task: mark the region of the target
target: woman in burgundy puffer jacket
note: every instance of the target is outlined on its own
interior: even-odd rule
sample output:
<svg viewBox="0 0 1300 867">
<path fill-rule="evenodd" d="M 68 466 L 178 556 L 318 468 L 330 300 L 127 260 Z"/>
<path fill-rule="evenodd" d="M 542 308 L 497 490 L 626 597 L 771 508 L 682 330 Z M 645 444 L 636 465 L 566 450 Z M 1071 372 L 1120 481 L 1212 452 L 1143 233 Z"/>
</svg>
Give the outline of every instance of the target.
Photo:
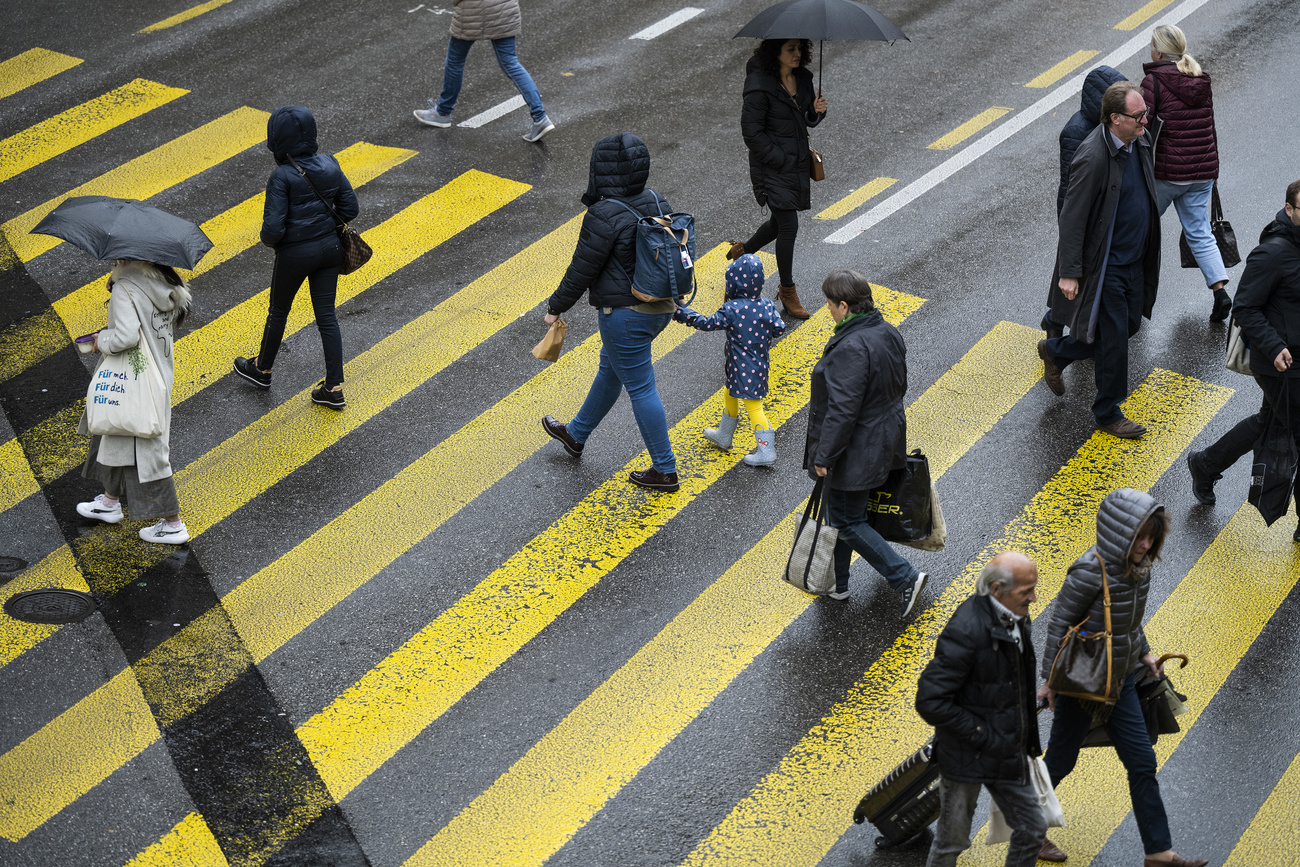
<svg viewBox="0 0 1300 867">
<path fill-rule="evenodd" d="M 1151 63 L 1144 64 L 1143 96 L 1147 104 L 1164 123 L 1155 151 L 1155 178 L 1159 211 L 1163 215 L 1171 202 L 1175 204 L 1184 233 L 1214 299 L 1211 321 L 1222 322 L 1231 310 L 1231 300 L 1224 289 L 1228 281 L 1227 273 L 1210 228 L 1210 200 L 1219 166 L 1210 77 L 1186 50 L 1186 39 L 1182 30 L 1173 24 L 1154 27 L 1151 43 Z"/>
</svg>

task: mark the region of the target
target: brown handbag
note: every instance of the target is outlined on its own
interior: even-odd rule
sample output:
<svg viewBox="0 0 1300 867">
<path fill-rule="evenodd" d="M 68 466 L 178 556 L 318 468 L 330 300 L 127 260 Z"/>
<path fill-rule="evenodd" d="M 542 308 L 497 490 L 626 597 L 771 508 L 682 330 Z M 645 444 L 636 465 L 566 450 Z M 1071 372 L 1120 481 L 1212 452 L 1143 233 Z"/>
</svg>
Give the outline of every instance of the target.
<svg viewBox="0 0 1300 867">
<path fill-rule="evenodd" d="M 810 178 L 814 181 L 821 181 L 825 178 L 822 154 L 810 146 Z"/>
<path fill-rule="evenodd" d="M 1114 702 L 1118 696 L 1113 677 L 1113 656 L 1111 602 L 1104 560 L 1094 551 L 1103 572 L 1101 578 L 1104 601 L 1105 632 L 1101 634 L 1087 634 L 1083 630 L 1088 618 L 1068 630 L 1058 644 L 1058 650 L 1048 678 L 1048 686 L 1057 693 L 1079 699 L 1103 702 Z"/>
</svg>

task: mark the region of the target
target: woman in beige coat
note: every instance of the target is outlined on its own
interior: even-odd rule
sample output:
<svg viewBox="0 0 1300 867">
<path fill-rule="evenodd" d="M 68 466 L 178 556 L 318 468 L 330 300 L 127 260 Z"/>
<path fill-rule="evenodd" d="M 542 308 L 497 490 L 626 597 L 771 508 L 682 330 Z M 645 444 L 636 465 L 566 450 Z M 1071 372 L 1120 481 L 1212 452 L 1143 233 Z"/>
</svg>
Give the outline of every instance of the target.
<svg viewBox="0 0 1300 867">
<path fill-rule="evenodd" d="M 123 520 L 122 498 L 127 499 L 133 520 L 156 520 L 154 524 L 138 531 L 144 541 L 167 544 L 182 544 L 191 538 L 180 517 L 178 499 L 169 458 L 170 408 L 174 370 L 173 335 L 190 307 L 192 293 L 171 267 L 135 260 L 117 260 L 108 282 L 110 294 L 106 325 L 95 337 L 92 352 L 113 355 L 138 347 L 142 331 L 166 385 L 166 404 L 160 436 L 151 438 L 107 435 L 92 437 L 82 476 L 102 482 L 105 492 L 92 500 L 77 504 L 77 512 L 85 518 L 115 524 Z M 84 411 L 78 426 L 79 434 L 90 435 Z"/>
</svg>

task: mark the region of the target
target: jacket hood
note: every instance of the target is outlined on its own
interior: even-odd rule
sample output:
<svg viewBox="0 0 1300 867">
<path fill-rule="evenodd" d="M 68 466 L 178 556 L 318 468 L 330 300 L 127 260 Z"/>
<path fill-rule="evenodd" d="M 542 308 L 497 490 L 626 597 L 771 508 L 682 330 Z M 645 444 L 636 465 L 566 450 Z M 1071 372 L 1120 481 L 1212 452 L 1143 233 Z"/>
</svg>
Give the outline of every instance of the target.
<svg viewBox="0 0 1300 867">
<path fill-rule="evenodd" d="M 1162 506 L 1147 493 L 1129 488 L 1122 488 L 1112 492 L 1105 497 L 1099 509 L 1097 519 L 1097 549 L 1110 569 L 1121 568 L 1126 575 L 1129 554 L 1133 543 L 1141 526 L 1153 513 L 1164 510 Z"/>
<path fill-rule="evenodd" d="M 1178 71 L 1175 61 L 1163 60 L 1143 64 L 1144 74 L 1152 74 L 1157 78 L 1162 89 L 1172 91 L 1183 104 L 1189 108 L 1204 108 L 1212 104 L 1212 94 L 1210 77 L 1207 73 L 1194 77 Z M 1157 97 L 1157 110 L 1159 100 Z"/>
<path fill-rule="evenodd" d="M 267 133 L 267 147 L 273 154 L 278 164 L 287 164 L 290 155 L 296 158 L 314 155 L 317 151 L 317 127 L 314 117 L 308 108 L 300 106 L 287 106 L 276 109 L 268 120 Z"/>
<path fill-rule="evenodd" d="M 1279 210 L 1274 221 L 1266 226 L 1260 234 L 1260 243 L 1271 237 L 1281 237 L 1290 241 L 1300 248 L 1300 227 L 1293 224 L 1283 208 Z"/>
<path fill-rule="evenodd" d="M 589 185 L 581 200 L 585 206 L 589 207 L 602 198 L 624 198 L 637 195 L 644 189 L 649 176 L 650 158 L 648 148 L 638 136 L 628 131 L 601 138 L 593 148 L 590 164 Z"/>
<path fill-rule="evenodd" d="M 1088 74 L 1082 87 L 1081 102 L 1081 111 L 1085 119 L 1095 126 L 1100 123 L 1101 108 L 1103 96 L 1108 87 L 1117 82 L 1126 80 L 1122 74 L 1113 68 L 1105 65 L 1096 68 Z"/>
<path fill-rule="evenodd" d="M 727 298 L 739 298 L 756 299 L 760 297 L 765 280 L 763 266 L 759 257 L 753 254 L 744 254 L 727 267 L 725 275 L 725 294 Z"/>
<path fill-rule="evenodd" d="M 174 310 L 187 311 L 191 305 L 192 296 L 188 286 L 184 284 L 177 286 L 168 282 L 159 270 L 150 263 L 134 260 L 127 260 L 115 266 L 110 277 L 114 285 L 120 284 L 129 285 L 143 296 L 159 311 L 166 312 Z"/>
</svg>

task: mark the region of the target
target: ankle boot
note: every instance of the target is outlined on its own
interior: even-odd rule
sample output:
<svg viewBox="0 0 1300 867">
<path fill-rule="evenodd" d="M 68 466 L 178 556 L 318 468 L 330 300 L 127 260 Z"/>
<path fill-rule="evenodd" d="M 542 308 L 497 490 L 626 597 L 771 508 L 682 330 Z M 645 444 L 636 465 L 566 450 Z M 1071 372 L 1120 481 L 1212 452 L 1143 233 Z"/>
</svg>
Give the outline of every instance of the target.
<svg viewBox="0 0 1300 867">
<path fill-rule="evenodd" d="M 724 451 L 730 451 L 732 444 L 733 436 L 738 423 L 738 417 L 733 417 L 724 413 L 721 417 L 717 429 L 705 429 L 703 433 L 705 438 Z"/>
<path fill-rule="evenodd" d="M 746 253 L 743 242 L 731 241 L 730 246 L 726 255 L 726 260 L 734 260 L 739 258 Z"/>
<path fill-rule="evenodd" d="M 774 430 L 755 431 L 756 446 L 755 450 L 745 456 L 743 460 L 746 465 L 757 467 L 764 466 L 771 466 L 776 461 L 776 454 L 774 446 Z"/>
<path fill-rule="evenodd" d="M 785 312 L 792 318 L 806 321 L 810 316 L 809 312 L 803 307 L 797 294 L 796 285 L 779 285 L 778 297 L 782 304 Z"/>
</svg>

